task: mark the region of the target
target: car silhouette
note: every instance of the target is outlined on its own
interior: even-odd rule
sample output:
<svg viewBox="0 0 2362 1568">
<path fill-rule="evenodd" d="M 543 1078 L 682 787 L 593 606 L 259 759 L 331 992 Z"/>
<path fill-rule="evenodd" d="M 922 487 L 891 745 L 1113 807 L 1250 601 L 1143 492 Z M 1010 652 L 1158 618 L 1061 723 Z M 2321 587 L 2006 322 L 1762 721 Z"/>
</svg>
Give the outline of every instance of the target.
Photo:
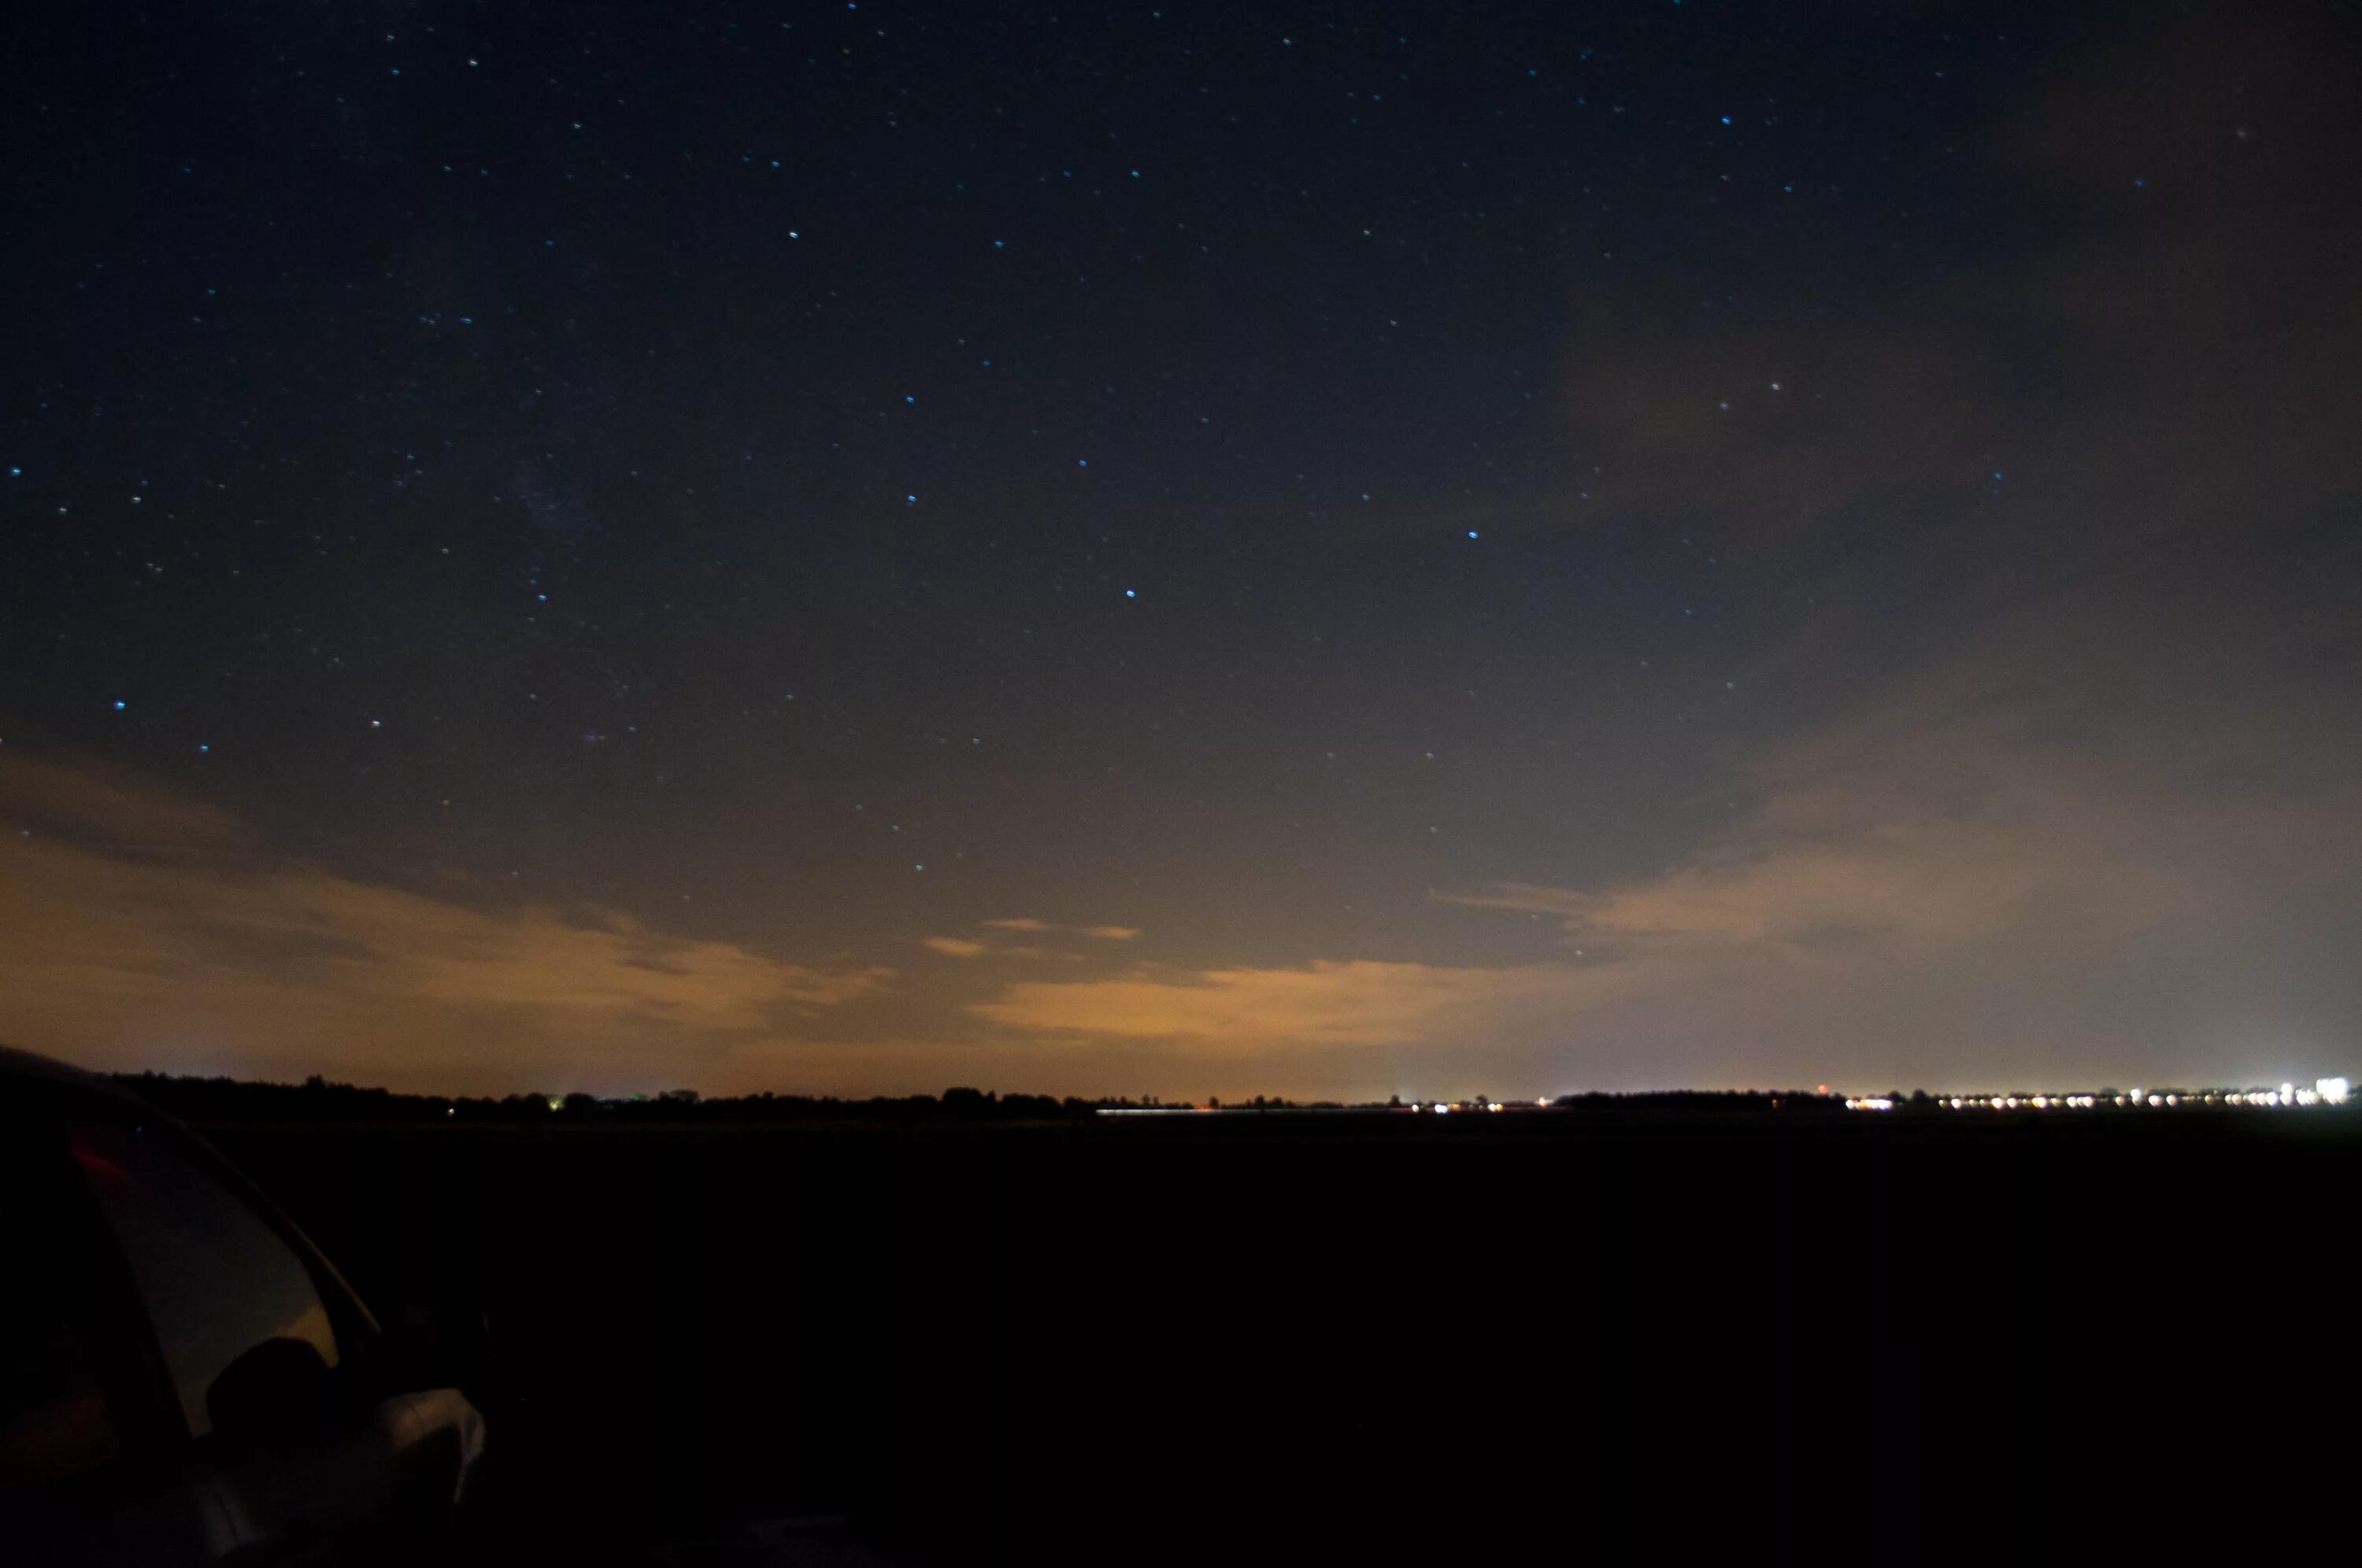
<svg viewBox="0 0 2362 1568">
<path fill-rule="evenodd" d="M 0 1051 L 0 1557 L 12 1563 L 226 1564 L 403 1561 L 446 1545 L 480 1473 L 486 1422 L 437 1364 L 448 1346 L 426 1332 L 388 1332 L 298 1228 L 200 1139 L 106 1081 L 22 1051 Z"/>
</svg>

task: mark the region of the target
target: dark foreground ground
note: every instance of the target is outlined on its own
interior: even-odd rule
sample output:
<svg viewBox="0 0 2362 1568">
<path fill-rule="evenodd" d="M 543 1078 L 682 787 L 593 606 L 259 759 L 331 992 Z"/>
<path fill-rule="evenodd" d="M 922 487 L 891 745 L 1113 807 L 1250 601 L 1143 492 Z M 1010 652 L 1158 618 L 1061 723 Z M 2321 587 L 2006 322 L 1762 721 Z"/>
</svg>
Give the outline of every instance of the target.
<svg viewBox="0 0 2362 1568">
<path fill-rule="evenodd" d="M 744 1520 L 841 1517 L 815 1538 L 908 1562 L 1684 1560 L 1711 1541 L 1772 1558 L 2064 1560 L 2102 1542 L 2239 1545 L 2254 1560 L 2343 1520 L 2355 1457 L 2348 1243 L 2362 1165 L 2362 1117 L 2344 1112 L 2147 1115 L 1220 1118 L 964 1128 L 215 1126 L 203 1130 L 278 1196 L 389 1320 L 414 1306 L 480 1303 L 492 1320 L 496 1557 L 647 1560 L 652 1544 L 725 1537 Z"/>
</svg>

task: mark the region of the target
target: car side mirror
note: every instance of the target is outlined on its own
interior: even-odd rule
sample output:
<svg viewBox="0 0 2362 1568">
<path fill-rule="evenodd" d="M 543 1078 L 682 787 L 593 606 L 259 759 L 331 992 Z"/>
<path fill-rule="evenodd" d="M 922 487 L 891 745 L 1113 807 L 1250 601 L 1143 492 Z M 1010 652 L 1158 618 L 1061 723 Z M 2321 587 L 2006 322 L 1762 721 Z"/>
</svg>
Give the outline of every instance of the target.
<svg viewBox="0 0 2362 1568">
<path fill-rule="evenodd" d="M 315 1437 L 331 1426 L 338 1408 L 338 1389 L 333 1374 L 315 1345 L 305 1340 L 281 1337 L 262 1341 L 236 1358 L 216 1377 L 206 1392 L 206 1408 L 214 1434 L 230 1443 L 270 1445 Z"/>
</svg>

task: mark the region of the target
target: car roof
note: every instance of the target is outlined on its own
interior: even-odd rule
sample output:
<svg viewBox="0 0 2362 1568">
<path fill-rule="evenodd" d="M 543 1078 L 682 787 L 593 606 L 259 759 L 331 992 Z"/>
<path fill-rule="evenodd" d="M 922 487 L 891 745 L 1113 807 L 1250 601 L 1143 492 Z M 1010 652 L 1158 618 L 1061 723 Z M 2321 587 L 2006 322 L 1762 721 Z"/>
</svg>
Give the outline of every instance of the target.
<svg viewBox="0 0 2362 1568">
<path fill-rule="evenodd" d="M 20 1048 L 0 1044 L 0 1085 L 46 1084 L 70 1087 L 105 1096 L 114 1100 L 139 1108 L 143 1111 L 153 1115 L 156 1110 L 137 1094 L 106 1077 Z"/>
<path fill-rule="evenodd" d="M 98 1075 L 35 1053 L 0 1043 L 0 1076 L 68 1083 L 93 1088 L 110 1088 Z"/>
<path fill-rule="evenodd" d="M 181 1135 L 201 1146 L 214 1159 L 215 1176 L 226 1177 L 248 1202 L 259 1208 L 330 1281 L 355 1310 L 362 1329 L 370 1335 L 381 1331 L 377 1320 L 335 1266 L 272 1199 L 193 1130 L 181 1125 Z M 13 1081 L 60 1084 L 99 1092 L 150 1116 L 159 1114 L 143 1098 L 100 1075 L 30 1052 L 0 1043 L 0 1088 Z"/>
</svg>

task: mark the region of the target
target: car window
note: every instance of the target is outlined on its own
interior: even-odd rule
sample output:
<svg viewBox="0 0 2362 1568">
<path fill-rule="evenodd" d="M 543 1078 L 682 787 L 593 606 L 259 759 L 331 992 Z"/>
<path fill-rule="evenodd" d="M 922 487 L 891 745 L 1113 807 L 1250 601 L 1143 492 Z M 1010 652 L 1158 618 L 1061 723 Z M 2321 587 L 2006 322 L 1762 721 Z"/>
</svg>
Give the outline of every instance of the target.
<svg viewBox="0 0 2362 1568">
<path fill-rule="evenodd" d="M 211 1430 L 206 1397 L 217 1376 L 244 1353 L 270 1339 L 292 1339 L 310 1342 L 330 1367 L 338 1362 L 337 1347 L 329 1317 L 304 1261 L 254 1209 L 182 1154 L 154 1131 L 94 1121 L 69 1123 L 70 1144 L 116 1233 L 150 1319 L 193 1437 Z"/>
<path fill-rule="evenodd" d="M 104 1467 L 117 1452 L 117 1433 L 97 1364 L 92 1284 L 83 1259 L 73 1193 L 51 1143 L 13 1120 L 0 1120 L 0 1489 L 39 1486 Z"/>
</svg>

